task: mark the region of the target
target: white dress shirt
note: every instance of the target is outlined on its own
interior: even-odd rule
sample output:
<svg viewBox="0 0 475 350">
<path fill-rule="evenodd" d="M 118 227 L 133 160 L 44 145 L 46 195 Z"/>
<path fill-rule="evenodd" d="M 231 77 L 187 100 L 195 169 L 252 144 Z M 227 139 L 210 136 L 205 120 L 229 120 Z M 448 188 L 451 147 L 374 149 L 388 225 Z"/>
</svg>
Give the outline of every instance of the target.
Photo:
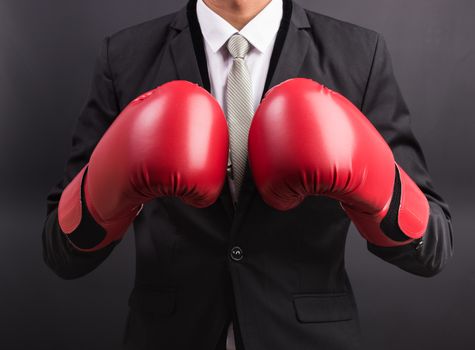
<svg viewBox="0 0 475 350">
<path fill-rule="evenodd" d="M 260 102 L 269 66 L 270 60 L 283 12 L 282 0 L 273 0 L 239 31 L 207 6 L 202 0 L 198 0 L 196 6 L 197 16 L 204 39 L 205 51 L 211 87 L 211 93 L 216 99 L 224 111 L 226 111 L 225 98 L 227 77 L 232 65 L 233 60 L 226 47 L 227 40 L 235 33 L 239 33 L 249 41 L 251 47 L 245 59 L 246 63 L 251 75 L 253 94 L 253 106 L 255 111 Z M 226 350 L 235 350 L 232 322 L 228 328 L 228 335 L 226 345 Z"/>
</svg>

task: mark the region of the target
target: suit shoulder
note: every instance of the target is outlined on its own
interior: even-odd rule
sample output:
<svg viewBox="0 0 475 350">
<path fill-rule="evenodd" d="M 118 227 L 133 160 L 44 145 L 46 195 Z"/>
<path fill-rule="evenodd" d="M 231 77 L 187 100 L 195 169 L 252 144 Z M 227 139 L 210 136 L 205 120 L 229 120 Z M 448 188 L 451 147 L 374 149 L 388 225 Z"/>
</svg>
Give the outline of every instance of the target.
<svg viewBox="0 0 475 350">
<path fill-rule="evenodd" d="M 309 34 L 311 35 L 315 48 L 312 52 L 316 55 L 313 59 L 318 60 L 318 65 L 331 75 L 333 87 L 352 101 L 357 106 L 361 105 L 368 81 L 375 59 L 380 40 L 380 34 L 373 30 L 308 10 L 305 11 L 309 22 Z"/>
<path fill-rule="evenodd" d="M 149 20 L 124 28 L 110 35 L 110 39 L 118 41 L 123 40 L 129 37 L 141 36 L 145 34 L 149 34 L 166 29 L 172 23 L 176 16 L 178 12 L 175 12 L 162 16 Z"/>
<path fill-rule="evenodd" d="M 339 19 L 307 9 L 305 11 L 312 26 L 316 26 L 321 29 L 336 31 L 336 33 L 341 34 L 351 34 L 360 36 L 366 38 L 370 40 L 375 40 L 380 34 L 374 30 L 349 22 Z"/>
<path fill-rule="evenodd" d="M 337 41 L 339 45 L 347 46 L 352 49 L 356 45 L 361 48 L 366 48 L 371 51 L 374 51 L 375 46 L 380 37 L 379 33 L 371 29 L 367 28 L 326 15 L 305 9 L 310 25 L 321 40 Z"/>
<path fill-rule="evenodd" d="M 165 35 L 174 19 L 176 18 L 177 12 L 175 12 L 127 27 L 114 33 L 109 36 L 109 41 L 111 46 L 117 48 L 129 47 L 134 46 L 138 43 L 145 43 L 147 38 L 153 39 L 152 42 L 157 42 L 157 40 Z"/>
</svg>

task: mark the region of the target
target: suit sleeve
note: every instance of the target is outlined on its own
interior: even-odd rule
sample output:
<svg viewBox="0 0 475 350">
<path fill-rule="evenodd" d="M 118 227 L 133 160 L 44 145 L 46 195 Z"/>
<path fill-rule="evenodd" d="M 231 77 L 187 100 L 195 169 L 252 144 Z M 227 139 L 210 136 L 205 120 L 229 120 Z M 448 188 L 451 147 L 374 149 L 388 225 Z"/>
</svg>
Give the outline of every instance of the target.
<svg viewBox="0 0 475 350">
<path fill-rule="evenodd" d="M 109 38 L 103 40 L 101 49 L 96 61 L 91 85 L 88 98 L 77 120 L 72 138 L 72 147 L 64 169 L 62 179 L 52 188 L 47 196 L 46 218 L 44 224 L 42 236 L 43 248 L 43 256 L 46 264 L 59 276 L 66 279 L 76 278 L 86 274 L 96 268 L 111 252 L 116 244 L 112 244 L 96 252 L 82 252 L 74 248 L 60 228 L 58 221 L 58 204 L 62 193 L 64 189 L 87 163 L 95 146 L 119 112 L 108 56 L 108 50 Z M 81 225 L 75 235 L 84 237 L 99 235 L 102 233 L 92 231 L 102 229 L 97 225 Z M 84 215 L 90 217 L 85 205 L 83 205 Z"/>
<path fill-rule="evenodd" d="M 384 39 L 379 34 L 363 100 L 361 109 L 382 135 L 392 150 L 396 161 L 416 183 L 425 195 L 429 203 L 430 213 L 427 230 L 421 240 L 399 247 L 381 247 L 368 243 L 368 250 L 380 258 L 402 269 L 414 274 L 424 276 L 433 276 L 442 270 L 453 253 L 453 245 L 451 216 L 448 205 L 436 191 L 431 179 L 422 150 L 411 129 L 411 117 L 394 76 L 391 60 Z"/>
</svg>

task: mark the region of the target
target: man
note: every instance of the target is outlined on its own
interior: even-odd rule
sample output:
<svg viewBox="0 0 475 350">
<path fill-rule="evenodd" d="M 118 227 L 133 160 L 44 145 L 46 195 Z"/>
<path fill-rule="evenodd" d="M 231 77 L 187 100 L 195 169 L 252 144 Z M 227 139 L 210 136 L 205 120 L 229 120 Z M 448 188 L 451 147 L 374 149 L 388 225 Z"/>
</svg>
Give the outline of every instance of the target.
<svg viewBox="0 0 475 350">
<path fill-rule="evenodd" d="M 384 260 L 414 274 L 428 277 L 438 273 L 452 254 L 452 233 L 448 207 L 434 189 L 420 148 L 410 128 L 410 117 L 395 80 L 384 40 L 377 33 L 312 12 L 289 0 L 190 0 L 186 7 L 177 12 L 124 30 L 106 39 L 96 65 L 89 99 L 77 122 L 72 151 L 62 180 L 50 191 L 43 237 L 45 262 L 62 278 L 77 278 L 93 270 L 111 253 L 129 222 L 134 224 L 137 259 L 136 282 L 129 301 L 130 308 L 124 343 L 126 349 L 306 349 L 357 349 L 360 344 L 356 306 L 344 265 L 344 247 L 350 220 L 340 201 L 327 196 L 309 196 L 292 210 L 278 211 L 265 203 L 257 188 L 245 157 L 249 120 L 241 117 L 255 112 L 265 92 L 290 78 L 309 78 L 343 95 L 363 113 L 387 142 L 397 163 L 420 189 L 428 208 L 424 229 L 419 237 L 392 246 L 376 244 L 368 238 L 368 249 Z M 97 169 L 106 161 L 108 152 L 117 153 L 129 140 L 120 142 L 122 136 L 131 136 L 123 128 L 107 146 L 114 132 L 105 133 L 118 115 L 134 115 L 128 104 L 138 96 L 161 85 L 177 105 L 177 96 L 184 96 L 183 103 L 189 103 L 188 87 L 176 84 L 176 79 L 192 82 L 211 92 L 228 119 L 230 137 L 227 181 L 212 205 L 204 206 L 191 200 L 187 203 L 176 196 L 158 196 L 141 207 L 142 198 L 129 204 L 127 222 L 109 232 L 89 204 L 94 196 L 90 187 L 103 171 L 91 170 L 96 147 L 105 155 L 96 159 Z M 214 123 L 220 116 L 212 100 L 194 88 L 211 114 L 195 111 Z M 223 129 L 205 129 L 221 142 L 205 145 L 214 149 L 225 149 Z M 206 169 L 222 162 L 222 153 L 218 152 L 216 162 L 207 163 Z M 285 84 L 272 92 L 285 94 Z M 60 199 L 67 210 L 58 214 Z M 103 179 L 97 188 L 111 185 Z M 71 207 L 65 197 L 75 199 Z M 174 124 L 183 123 L 181 114 Z M 138 102 L 151 98 L 144 94 Z M 236 132 L 236 125 L 246 132 Z"/>
</svg>

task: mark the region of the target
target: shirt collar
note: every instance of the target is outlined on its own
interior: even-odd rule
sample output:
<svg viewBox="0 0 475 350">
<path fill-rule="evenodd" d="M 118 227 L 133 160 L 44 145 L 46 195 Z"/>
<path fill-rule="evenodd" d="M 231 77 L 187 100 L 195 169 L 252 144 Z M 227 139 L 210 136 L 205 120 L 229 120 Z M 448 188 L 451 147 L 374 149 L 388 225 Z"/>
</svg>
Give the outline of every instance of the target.
<svg viewBox="0 0 475 350">
<path fill-rule="evenodd" d="M 261 52 L 265 51 L 274 38 L 279 28 L 283 13 L 283 7 L 282 0 L 273 0 L 260 12 L 243 28 L 239 31 L 224 19 L 208 7 L 202 0 L 198 0 L 196 9 L 198 19 L 204 39 L 215 53 L 226 43 L 230 36 L 236 33 L 243 35 L 250 43 L 254 47 Z"/>
</svg>

